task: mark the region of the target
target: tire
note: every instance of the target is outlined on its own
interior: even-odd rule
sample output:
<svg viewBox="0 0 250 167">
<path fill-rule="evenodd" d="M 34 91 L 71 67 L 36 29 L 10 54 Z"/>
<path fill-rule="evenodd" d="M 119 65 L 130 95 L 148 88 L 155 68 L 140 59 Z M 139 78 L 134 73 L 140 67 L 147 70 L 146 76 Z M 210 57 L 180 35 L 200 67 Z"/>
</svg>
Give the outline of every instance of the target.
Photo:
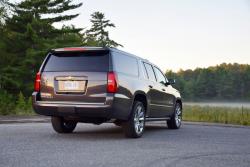
<svg viewBox="0 0 250 167">
<path fill-rule="evenodd" d="M 75 128 L 77 124 L 77 122 L 71 121 L 66 121 L 62 118 L 64 117 L 51 117 L 51 121 L 53 129 L 58 133 L 72 133 Z"/>
<path fill-rule="evenodd" d="M 181 127 L 182 115 L 182 108 L 180 103 L 176 103 L 173 115 L 171 116 L 170 120 L 167 120 L 167 125 L 169 129 L 179 129 Z"/>
<path fill-rule="evenodd" d="M 123 126 L 125 134 L 126 137 L 133 138 L 137 138 L 141 137 L 144 131 L 145 127 L 145 108 L 142 102 L 136 101 L 135 101 L 133 105 L 133 106 L 129 120 L 124 123 Z"/>
</svg>

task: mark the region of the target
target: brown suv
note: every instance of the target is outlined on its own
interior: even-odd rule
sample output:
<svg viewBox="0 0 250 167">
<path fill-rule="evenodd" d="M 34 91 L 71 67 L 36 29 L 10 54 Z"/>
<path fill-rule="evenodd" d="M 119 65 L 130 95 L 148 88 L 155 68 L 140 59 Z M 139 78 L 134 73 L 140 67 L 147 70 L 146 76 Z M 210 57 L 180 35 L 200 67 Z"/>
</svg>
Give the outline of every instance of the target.
<svg viewBox="0 0 250 167">
<path fill-rule="evenodd" d="M 36 76 L 33 95 L 32 93 L 34 110 L 39 114 L 52 117 L 52 125 L 55 131 L 59 133 L 69 133 L 74 130 L 78 122 L 100 124 L 106 122 L 112 122 L 119 126 L 123 126 L 125 133 L 127 137 L 139 137 L 143 134 L 145 127 L 145 121 L 160 121 L 165 120 L 169 128 L 173 129 L 177 129 L 181 126 L 182 110 L 182 103 L 180 93 L 170 85 L 174 83 L 174 80 L 168 80 L 158 67 L 144 59 L 116 49 L 95 47 L 75 47 L 67 48 L 54 49 L 49 52 Z"/>
</svg>

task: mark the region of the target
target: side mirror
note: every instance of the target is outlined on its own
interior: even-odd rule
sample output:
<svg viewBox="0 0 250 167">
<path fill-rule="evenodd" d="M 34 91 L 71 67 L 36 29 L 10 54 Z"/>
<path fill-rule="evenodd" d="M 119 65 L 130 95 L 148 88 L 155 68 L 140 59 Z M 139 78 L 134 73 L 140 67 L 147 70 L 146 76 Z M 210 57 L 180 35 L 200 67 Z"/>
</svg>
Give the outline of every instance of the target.
<svg viewBox="0 0 250 167">
<path fill-rule="evenodd" d="M 166 87 L 168 85 L 172 85 L 176 83 L 176 80 L 174 79 L 168 79 L 168 82 L 166 82 Z"/>
</svg>

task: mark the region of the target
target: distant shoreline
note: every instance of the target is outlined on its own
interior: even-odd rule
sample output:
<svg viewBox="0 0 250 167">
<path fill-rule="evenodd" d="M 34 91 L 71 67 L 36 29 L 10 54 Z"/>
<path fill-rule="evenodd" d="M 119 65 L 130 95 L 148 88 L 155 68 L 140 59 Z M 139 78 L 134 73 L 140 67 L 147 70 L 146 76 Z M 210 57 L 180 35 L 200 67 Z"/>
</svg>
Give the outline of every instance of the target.
<svg viewBox="0 0 250 167">
<path fill-rule="evenodd" d="M 202 102 L 186 102 L 182 103 L 185 105 L 194 106 L 203 106 L 218 107 L 223 107 L 238 108 L 250 108 L 250 102 L 216 102 L 208 101 L 204 101 Z"/>
</svg>

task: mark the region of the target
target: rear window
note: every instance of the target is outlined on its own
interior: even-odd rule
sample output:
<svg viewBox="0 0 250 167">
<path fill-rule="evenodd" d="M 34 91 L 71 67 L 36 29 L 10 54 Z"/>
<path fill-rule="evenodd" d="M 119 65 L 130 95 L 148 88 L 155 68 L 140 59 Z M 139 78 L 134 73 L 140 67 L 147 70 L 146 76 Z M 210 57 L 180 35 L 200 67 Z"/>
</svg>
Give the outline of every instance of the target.
<svg viewBox="0 0 250 167">
<path fill-rule="evenodd" d="M 137 59 L 133 57 L 124 55 L 119 53 L 113 52 L 112 55 L 113 55 L 112 57 L 115 71 L 118 72 L 123 73 L 129 75 L 138 76 L 138 68 Z"/>
<path fill-rule="evenodd" d="M 108 52 L 70 52 L 66 53 L 55 53 L 51 55 L 50 56 L 44 68 L 44 71 L 49 72 L 58 71 L 56 72 L 71 71 L 88 71 L 99 72 L 108 71 L 109 69 L 109 56 Z"/>
</svg>

